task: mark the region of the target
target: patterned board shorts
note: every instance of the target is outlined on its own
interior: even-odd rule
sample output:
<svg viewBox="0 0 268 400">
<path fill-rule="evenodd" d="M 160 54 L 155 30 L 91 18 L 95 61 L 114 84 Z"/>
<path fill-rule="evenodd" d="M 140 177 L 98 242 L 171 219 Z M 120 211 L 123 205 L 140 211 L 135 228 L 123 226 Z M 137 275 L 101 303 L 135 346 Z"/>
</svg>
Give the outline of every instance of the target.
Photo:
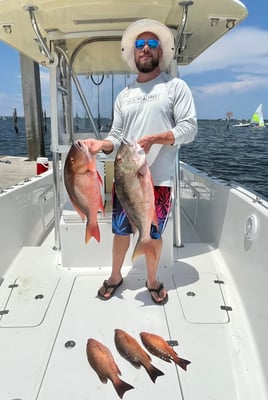
<svg viewBox="0 0 268 400">
<path fill-rule="evenodd" d="M 152 224 L 151 227 L 151 237 L 154 239 L 159 239 L 164 231 L 167 223 L 169 214 L 171 209 L 172 200 L 171 191 L 171 187 L 161 186 L 154 186 L 155 202 L 156 213 L 158 220 L 158 227 Z M 119 235 L 130 235 L 133 231 L 126 212 L 121 205 L 113 187 L 113 202 L 112 225 L 112 233 Z"/>
</svg>

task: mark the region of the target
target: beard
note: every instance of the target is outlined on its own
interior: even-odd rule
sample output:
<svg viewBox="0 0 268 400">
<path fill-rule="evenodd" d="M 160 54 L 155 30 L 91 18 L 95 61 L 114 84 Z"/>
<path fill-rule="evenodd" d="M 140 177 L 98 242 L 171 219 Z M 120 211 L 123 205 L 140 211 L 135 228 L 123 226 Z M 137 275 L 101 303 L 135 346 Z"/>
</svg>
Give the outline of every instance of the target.
<svg viewBox="0 0 268 400">
<path fill-rule="evenodd" d="M 138 60 L 135 60 L 136 66 L 139 72 L 144 73 L 149 73 L 155 70 L 159 65 L 159 59 L 157 58 L 152 58 L 148 60 L 144 63 L 142 63 Z"/>
</svg>

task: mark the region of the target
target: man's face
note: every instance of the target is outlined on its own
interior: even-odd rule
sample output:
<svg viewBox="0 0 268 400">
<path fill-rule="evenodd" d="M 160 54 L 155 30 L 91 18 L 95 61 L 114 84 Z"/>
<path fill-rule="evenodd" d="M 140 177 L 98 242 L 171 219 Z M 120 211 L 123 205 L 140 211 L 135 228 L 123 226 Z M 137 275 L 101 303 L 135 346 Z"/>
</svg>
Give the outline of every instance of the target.
<svg viewBox="0 0 268 400">
<path fill-rule="evenodd" d="M 160 45 L 156 48 L 150 48 L 149 44 L 146 41 L 150 39 L 158 40 L 158 37 L 152 33 L 148 32 L 144 32 L 137 37 L 137 39 L 144 39 L 145 43 L 144 47 L 140 48 L 136 48 L 134 45 L 134 57 L 135 61 L 138 71 L 143 73 L 147 73 L 151 72 L 157 68 L 162 55 L 162 51 Z"/>
</svg>

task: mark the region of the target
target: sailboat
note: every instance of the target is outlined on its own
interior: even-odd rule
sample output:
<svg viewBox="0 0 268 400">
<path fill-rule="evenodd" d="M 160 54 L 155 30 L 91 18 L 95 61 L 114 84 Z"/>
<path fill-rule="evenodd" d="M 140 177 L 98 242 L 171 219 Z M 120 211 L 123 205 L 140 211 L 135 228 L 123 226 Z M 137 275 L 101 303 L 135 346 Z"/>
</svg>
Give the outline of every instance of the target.
<svg viewBox="0 0 268 400">
<path fill-rule="evenodd" d="M 262 104 L 260 104 L 257 108 L 253 115 L 251 119 L 251 126 L 254 127 L 265 127 L 263 116 L 262 108 Z"/>
<path fill-rule="evenodd" d="M 262 104 L 260 104 L 256 109 L 256 110 L 253 114 L 251 119 L 250 122 L 245 122 L 241 121 L 237 124 L 234 124 L 231 126 L 236 127 L 258 127 L 262 128 L 265 127 L 262 109 Z"/>
</svg>

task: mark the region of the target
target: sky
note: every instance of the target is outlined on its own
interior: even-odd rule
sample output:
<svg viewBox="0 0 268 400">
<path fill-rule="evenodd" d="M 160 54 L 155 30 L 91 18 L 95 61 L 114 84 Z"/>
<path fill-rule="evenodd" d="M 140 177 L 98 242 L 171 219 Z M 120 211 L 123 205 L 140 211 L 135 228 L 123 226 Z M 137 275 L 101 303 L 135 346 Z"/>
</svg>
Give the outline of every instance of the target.
<svg viewBox="0 0 268 400">
<path fill-rule="evenodd" d="M 199 119 L 218 119 L 225 118 L 227 112 L 232 111 L 235 119 L 250 119 L 257 106 L 262 102 L 264 118 L 268 120 L 268 4 L 268 0 L 243 0 L 249 14 L 245 20 L 202 54 L 188 66 L 180 67 L 180 77 L 187 82 L 193 94 Z M 22 97 L 19 55 L 17 51 L 0 42 L 0 115 L 11 115 L 15 107 L 19 116 L 24 114 Z M 48 74 L 46 70 L 40 69 L 43 110 L 49 115 L 49 109 Z M 101 104 L 96 102 L 92 106 L 94 116 L 97 116 Z M 105 78 L 108 89 L 112 79 Z M 80 106 L 77 102 L 77 111 L 80 112 Z M 94 99 L 98 98 L 95 92 Z M 112 97 L 109 104 L 112 105 Z"/>
</svg>

